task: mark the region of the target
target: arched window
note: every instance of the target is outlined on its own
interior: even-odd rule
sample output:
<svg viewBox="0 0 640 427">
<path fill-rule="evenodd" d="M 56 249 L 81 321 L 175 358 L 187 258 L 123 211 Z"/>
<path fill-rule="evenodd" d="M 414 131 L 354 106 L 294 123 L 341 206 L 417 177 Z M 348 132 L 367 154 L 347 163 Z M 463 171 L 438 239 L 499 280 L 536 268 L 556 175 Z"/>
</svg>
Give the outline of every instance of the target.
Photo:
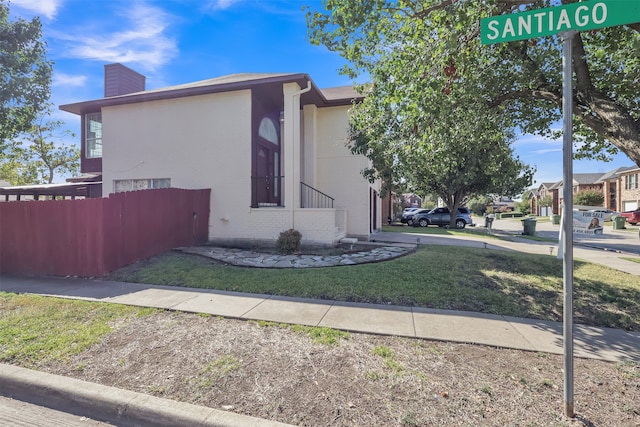
<svg viewBox="0 0 640 427">
<path fill-rule="evenodd" d="M 260 123 L 258 133 L 259 137 L 276 145 L 279 145 L 279 134 L 276 122 L 271 118 L 267 117 L 263 117 Z"/>
</svg>

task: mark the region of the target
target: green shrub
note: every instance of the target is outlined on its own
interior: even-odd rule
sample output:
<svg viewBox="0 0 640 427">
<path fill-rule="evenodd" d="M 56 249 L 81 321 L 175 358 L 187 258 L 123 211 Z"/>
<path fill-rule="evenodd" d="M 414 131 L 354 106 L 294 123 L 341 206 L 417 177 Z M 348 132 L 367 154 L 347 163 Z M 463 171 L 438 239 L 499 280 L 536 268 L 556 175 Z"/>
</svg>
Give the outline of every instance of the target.
<svg viewBox="0 0 640 427">
<path fill-rule="evenodd" d="M 604 201 L 604 196 L 601 191 L 591 190 L 585 190 L 577 192 L 573 195 L 574 205 L 595 206 L 599 206 L 603 205 Z"/>
<path fill-rule="evenodd" d="M 297 252 L 299 252 L 302 235 L 300 232 L 294 229 L 290 229 L 280 233 L 279 237 L 276 243 L 276 246 L 279 252 L 287 254 L 291 254 Z"/>
<path fill-rule="evenodd" d="M 512 212 L 508 213 L 501 213 L 501 218 L 516 218 L 526 216 L 521 212 Z"/>
</svg>

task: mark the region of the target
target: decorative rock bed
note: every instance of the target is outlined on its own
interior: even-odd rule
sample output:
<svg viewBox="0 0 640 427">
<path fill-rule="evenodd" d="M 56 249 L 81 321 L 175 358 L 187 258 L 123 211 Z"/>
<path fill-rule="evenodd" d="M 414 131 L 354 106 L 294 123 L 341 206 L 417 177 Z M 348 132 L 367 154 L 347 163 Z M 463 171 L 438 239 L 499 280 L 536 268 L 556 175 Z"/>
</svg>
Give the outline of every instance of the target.
<svg viewBox="0 0 640 427">
<path fill-rule="evenodd" d="M 205 246 L 187 247 L 177 249 L 182 252 L 204 256 L 229 264 L 237 266 L 264 268 L 309 268 L 343 266 L 384 261 L 402 256 L 415 250 L 415 245 L 398 245 L 396 246 L 372 246 L 371 249 L 345 253 L 338 255 L 324 255 L 300 254 L 286 255 L 260 252 L 242 249 Z"/>
</svg>

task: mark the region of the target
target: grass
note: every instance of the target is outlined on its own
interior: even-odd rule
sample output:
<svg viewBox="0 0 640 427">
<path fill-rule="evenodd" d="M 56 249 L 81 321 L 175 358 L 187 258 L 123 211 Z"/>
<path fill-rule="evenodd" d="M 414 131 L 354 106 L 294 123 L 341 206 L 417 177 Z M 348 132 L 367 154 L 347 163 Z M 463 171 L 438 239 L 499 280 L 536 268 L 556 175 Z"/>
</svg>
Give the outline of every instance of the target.
<svg viewBox="0 0 640 427">
<path fill-rule="evenodd" d="M 561 321 L 563 300 L 562 261 L 551 255 L 538 255 L 488 249 L 424 245 L 412 254 L 382 263 L 362 264 L 356 266 L 309 269 L 258 269 L 221 265 L 207 258 L 179 253 L 167 253 L 148 262 L 115 273 L 108 279 L 154 284 L 170 285 L 297 297 L 461 310 L 546 320 Z M 574 260 L 574 310 L 576 323 L 640 331 L 640 278 L 601 265 Z"/>
<path fill-rule="evenodd" d="M 27 295 L 22 295 L 0 292 L 0 363 L 18 363 L 26 367 L 36 367 L 51 360 L 63 360 L 82 351 L 97 342 L 104 335 L 112 331 L 114 325 L 135 317 L 149 315 L 157 310 L 119 305 Z"/>
<path fill-rule="evenodd" d="M 387 368 L 396 373 L 402 372 L 406 368 L 395 359 L 395 355 L 392 350 L 385 346 L 378 346 L 373 349 L 373 354 L 381 357 L 384 361 Z"/>
<path fill-rule="evenodd" d="M 349 339 L 349 333 L 344 331 L 325 327 L 305 326 L 307 325 L 290 324 L 258 320 L 254 322 L 261 327 L 273 327 L 285 329 L 288 329 L 296 333 L 306 335 L 310 337 L 314 343 L 324 345 L 335 345 L 342 339 Z"/>
<path fill-rule="evenodd" d="M 347 332 L 325 327 L 316 327 L 301 325 L 291 325 L 290 330 L 300 334 L 308 335 L 316 344 L 329 345 L 336 345 L 340 340 L 349 338 L 349 333 Z"/>
</svg>

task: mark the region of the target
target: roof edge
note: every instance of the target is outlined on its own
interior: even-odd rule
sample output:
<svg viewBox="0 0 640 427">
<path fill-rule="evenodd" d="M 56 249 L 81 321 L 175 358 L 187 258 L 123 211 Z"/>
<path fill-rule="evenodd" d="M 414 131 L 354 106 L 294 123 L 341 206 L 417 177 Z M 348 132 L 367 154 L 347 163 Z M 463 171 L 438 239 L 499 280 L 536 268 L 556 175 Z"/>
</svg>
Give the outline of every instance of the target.
<svg viewBox="0 0 640 427">
<path fill-rule="evenodd" d="M 323 92 L 315 83 L 307 73 L 291 73 L 225 83 L 196 85 L 192 87 L 188 84 L 116 96 L 60 105 L 60 110 L 79 115 L 89 112 L 97 111 L 104 107 L 153 101 L 167 99 L 203 95 L 249 89 L 256 85 L 297 82 L 301 87 L 307 87 L 307 82 L 311 82 L 312 88 L 321 100 L 324 106 L 350 105 L 354 99 L 364 98 L 334 99 L 328 99 Z"/>
</svg>

